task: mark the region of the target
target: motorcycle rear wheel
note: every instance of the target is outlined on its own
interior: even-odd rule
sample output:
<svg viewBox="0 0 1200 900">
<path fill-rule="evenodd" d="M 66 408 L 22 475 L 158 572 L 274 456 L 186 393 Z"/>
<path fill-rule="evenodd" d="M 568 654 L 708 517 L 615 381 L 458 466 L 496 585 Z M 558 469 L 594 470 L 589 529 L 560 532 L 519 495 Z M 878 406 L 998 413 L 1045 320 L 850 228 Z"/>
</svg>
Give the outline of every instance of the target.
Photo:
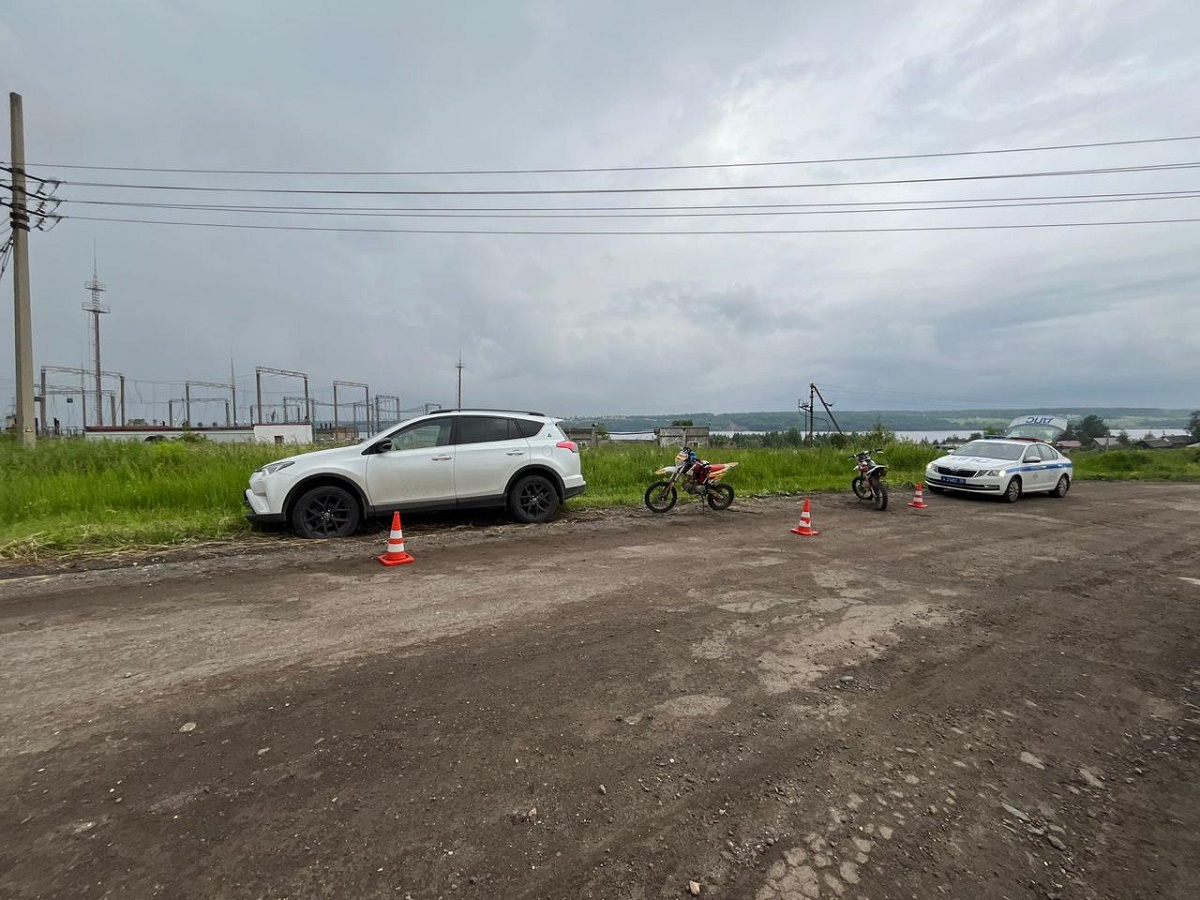
<svg viewBox="0 0 1200 900">
<path fill-rule="evenodd" d="M 862 500 L 871 499 L 871 492 L 870 488 L 862 476 L 857 476 L 852 481 L 852 490 L 857 497 Z"/>
<path fill-rule="evenodd" d="M 678 493 L 675 487 L 666 481 L 659 481 L 651 485 L 646 491 L 644 497 L 645 506 L 653 512 L 659 514 L 665 513 L 674 507 L 678 499 Z"/>
<path fill-rule="evenodd" d="M 709 486 L 706 493 L 706 499 L 710 508 L 716 511 L 726 510 L 732 503 L 735 495 L 734 488 L 730 485 L 721 483 L 717 483 Z"/>
<path fill-rule="evenodd" d="M 887 485 L 877 478 L 872 478 L 871 485 L 875 508 L 880 511 L 886 510 L 888 503 L 888 490 Z"/>
</svg>

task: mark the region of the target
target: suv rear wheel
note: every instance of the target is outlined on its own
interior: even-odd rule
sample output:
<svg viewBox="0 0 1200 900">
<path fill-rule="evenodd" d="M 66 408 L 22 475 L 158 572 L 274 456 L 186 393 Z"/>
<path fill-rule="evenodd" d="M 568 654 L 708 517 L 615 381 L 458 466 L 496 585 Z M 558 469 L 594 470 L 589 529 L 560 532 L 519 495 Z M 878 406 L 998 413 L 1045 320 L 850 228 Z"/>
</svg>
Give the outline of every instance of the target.
<svg viewBox="0 0 1200 900">
<path fill-rule="evenodd" d="M 528 524 L 545 522 L 552 518 L 558 506 L 558 496 L 554 486 L 548 479 L 540 475 L 529 475 L 518 480 L 510 490 L 507 503 L 509 512 L 517 521 Z"/>
</svg>

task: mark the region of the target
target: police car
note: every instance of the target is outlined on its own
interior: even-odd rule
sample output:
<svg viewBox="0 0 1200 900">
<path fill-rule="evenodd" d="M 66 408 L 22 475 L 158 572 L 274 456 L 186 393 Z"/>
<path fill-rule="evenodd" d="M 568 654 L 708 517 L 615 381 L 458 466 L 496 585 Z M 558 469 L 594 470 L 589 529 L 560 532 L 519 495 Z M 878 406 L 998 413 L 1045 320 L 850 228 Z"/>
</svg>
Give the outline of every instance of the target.
<svg viewBox="0 0 1200 900">
<path fill-rule="evenodd" d="M 1066 417 L 1058 415 L 1019 416 L 1011 422 L 1003 437 L 987 437 L 973 440 L 930 463 L 926 470 L 925 483 L 931 492 L 956 491 L 996 495 L 1010 503 L 1015 502 L 1025 493 L 1045 492 L 1059 498 L 1066 497 L 1073 480 L 1073 462 L 1049 444 L 1065 431 L 1068 424 Z"/>
</svg>

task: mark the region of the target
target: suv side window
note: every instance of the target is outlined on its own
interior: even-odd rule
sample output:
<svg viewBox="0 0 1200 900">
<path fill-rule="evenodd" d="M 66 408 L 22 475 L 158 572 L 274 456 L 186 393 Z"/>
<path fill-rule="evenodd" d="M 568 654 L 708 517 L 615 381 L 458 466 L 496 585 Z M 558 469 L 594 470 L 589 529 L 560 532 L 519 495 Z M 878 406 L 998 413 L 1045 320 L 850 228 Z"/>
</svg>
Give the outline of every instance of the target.
<svg viewBox="0 0 1200 900">
<path fill-rule="evenodd" d="M 518 435 L 510 433 L 510 420 L 502 417 L 478 416 L 461 416 L 458 421 L 458 428 L 456 440 L 456 444 L 466 444 L 505 441 L 518 437 Z"/>
<path fill-rule="evenodd" d="M 1039 453 L 1044 461 L 1053 461 L 1058 458 L 1058 454 L 1054 449 L 1047 445 L 1042 444 L 1037 446 Z"/>
<path fill-rule="evenodd" d="M 514 438 L 518 437 L 527 439 L 532 438 L 539 434 L 543 426 L 542 422 L 524 419 L 510 419 L 510 436 Z"/>
<path fill-rule="evenodd" d="M 390 437 L 390 449 L 394 451 L 399 450 L 425 449 L 450 445 L 452 418 L 442 418 L 417 423 L 401 430 Z"/>
</svg>

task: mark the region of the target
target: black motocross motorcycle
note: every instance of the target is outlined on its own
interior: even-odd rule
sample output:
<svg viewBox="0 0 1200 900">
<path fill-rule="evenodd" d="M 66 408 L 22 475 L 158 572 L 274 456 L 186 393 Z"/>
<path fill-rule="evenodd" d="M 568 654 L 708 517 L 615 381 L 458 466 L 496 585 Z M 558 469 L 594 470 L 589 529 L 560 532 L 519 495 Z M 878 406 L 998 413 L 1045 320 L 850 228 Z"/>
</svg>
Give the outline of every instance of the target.
<svg viewBox="0 0 1200 900">
<path fill-rule="evenodd" d="M 849 458 L 856 460 L 857 472 L 851 484 L 854 493 L 860 499 L 873 501 L 875 508 L 881 511 L 886 510 L 888 502 L 888 488 L 884 480 L 888 467 L 875 461 L 873 455 L 880 454 L 882 449 L 860 451 Z"/>
</svg>

